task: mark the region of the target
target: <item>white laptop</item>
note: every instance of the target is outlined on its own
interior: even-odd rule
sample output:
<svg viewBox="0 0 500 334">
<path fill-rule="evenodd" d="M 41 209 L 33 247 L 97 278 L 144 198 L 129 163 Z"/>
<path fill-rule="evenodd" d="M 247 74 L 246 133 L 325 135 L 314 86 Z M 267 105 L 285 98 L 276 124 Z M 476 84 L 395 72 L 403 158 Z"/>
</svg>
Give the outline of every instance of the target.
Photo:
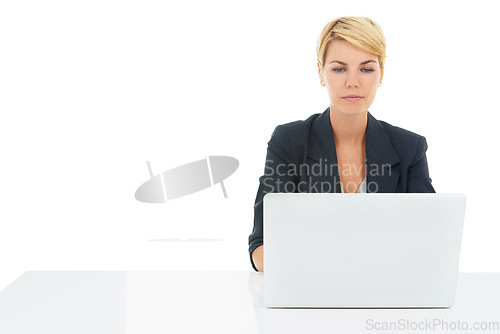
<svg viewBox="0 0 500 334">
<path fill-rule="evenodd" d="M 455 297 L 466 200 L 464 194 L 399 194 L 271 193 L 264 196 L 264 302 L 267 307 L 324 308 L 413 308 L 452 307 Z"/>
</svg>

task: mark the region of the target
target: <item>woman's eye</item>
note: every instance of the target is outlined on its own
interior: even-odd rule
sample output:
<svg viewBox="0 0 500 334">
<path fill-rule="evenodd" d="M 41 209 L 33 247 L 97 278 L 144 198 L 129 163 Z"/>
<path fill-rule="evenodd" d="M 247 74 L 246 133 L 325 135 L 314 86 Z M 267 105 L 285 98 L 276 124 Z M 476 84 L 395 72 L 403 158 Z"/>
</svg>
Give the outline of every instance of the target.
<svg viewBox="0 0 500 334">
<path fill-rule="evenodd" d="M 333 71 L 335 72 L 339 72 L 340 73 L 344 71 L 344 69 L 340 68 L 334 68 Z"/>
<path fill-rule="evenodd" d="M 362 72 L 369 73 L 369 72 L 373 72 L 375 70 L 371 69 L 362 69 Z"/>
</svg>

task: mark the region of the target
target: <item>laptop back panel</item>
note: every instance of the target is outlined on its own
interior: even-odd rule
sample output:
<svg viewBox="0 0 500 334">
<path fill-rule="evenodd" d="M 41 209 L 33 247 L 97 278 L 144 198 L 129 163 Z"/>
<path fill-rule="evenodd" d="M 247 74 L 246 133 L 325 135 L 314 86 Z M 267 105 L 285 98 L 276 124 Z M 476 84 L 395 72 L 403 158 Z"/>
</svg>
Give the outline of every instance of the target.
<svg viewBox="0 0 500 334">
<path fill-rule="evenodd" d="M 264 260 L 265 304 L 269 307 L 449 307 L 453 304 L 455 296 L 465 205 L 465 196 L 461 194 L 350 194 L 270 193 L 264 197 Z"/>
</svg>

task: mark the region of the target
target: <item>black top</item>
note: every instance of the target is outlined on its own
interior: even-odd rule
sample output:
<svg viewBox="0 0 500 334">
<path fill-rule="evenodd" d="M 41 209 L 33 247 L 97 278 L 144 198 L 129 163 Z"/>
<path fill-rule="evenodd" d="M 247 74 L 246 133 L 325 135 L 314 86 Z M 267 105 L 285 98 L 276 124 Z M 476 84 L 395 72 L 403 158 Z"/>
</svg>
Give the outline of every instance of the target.
<svg viewBox="0 0 500 334">
<path fill-rule="evenodd" d="M 263 196 L 271 192 L 280 192 L 341 193 L 340 182 L 333 131 L 330 119 L 330 107 L 321 114 L 314 114 L 307 119 L 277 126 L 274 131 L 268 144 L 264 174 L 259 179 L 260 183 L 254 206 L 254 226 L 249 238 L 249 246 L 250 258 L 253 268 L 257 270 L 251 256 L 254 249 L 263 244 Z M 367 193 L 435 193 L 429 174 L 426 156 L 427 144 L 424 137 L 404 129 L 377 120 L 368 112 L 366 135 L 366 165 Z"/>
</svg>

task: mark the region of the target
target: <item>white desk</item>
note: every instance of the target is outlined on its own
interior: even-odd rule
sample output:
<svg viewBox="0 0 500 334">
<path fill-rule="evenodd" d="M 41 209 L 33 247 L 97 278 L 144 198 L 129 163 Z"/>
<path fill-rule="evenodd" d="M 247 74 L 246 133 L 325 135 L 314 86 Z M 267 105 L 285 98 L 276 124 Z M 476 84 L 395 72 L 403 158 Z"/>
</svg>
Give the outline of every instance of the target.
<svg viewBox="0 0 500 334">
<path fill-rule="evenodd" d="M 477 322 L 484 326 L 500 326 L 500 273 L 460 273 L 455 307 L 448 309 L 268 309 L 263 306 L 263 274 L 251 272 L 50 272 L 27 272 L 0 293 L 0 334 L 85 333 L 91 334 L 138 333 L 144 334 L 163 333 L 287 333 L 358 333 L 433 332 L 429 330 L 409 330 L 410 326 L 422 326 L 436 322 L 435 333 L 500 333 L 500 328 L 480 331 L 471 331 L 471 327 Z M 405 326 L 398 331 L 374 330 L 390 323 Z M 469 330 L 452 330 L 452 326 L 465 325 L 469 326 Z"/>
</svg>

